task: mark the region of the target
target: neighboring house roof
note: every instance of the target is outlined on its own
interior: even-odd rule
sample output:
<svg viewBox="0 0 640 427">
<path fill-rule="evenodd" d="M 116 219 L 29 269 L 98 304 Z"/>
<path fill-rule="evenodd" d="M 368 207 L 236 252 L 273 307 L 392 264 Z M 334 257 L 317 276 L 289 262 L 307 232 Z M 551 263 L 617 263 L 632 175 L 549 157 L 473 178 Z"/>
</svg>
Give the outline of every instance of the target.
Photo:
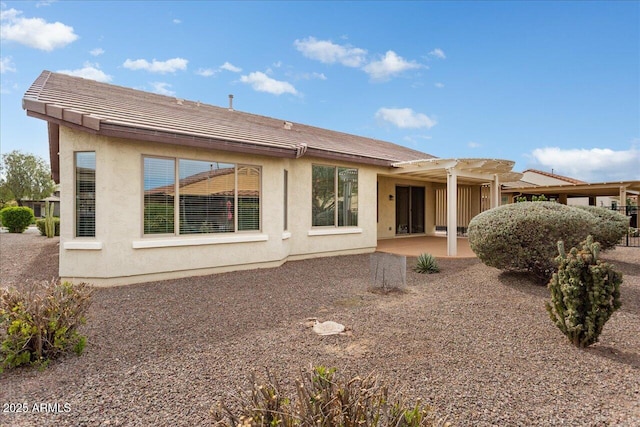
<svg viewBox="0 0 640 427">
<path fill-rule="evenodd" d="M 58 126 L 62 125 L 101 135 L 221 150 L 295 158 L 305 154 L 332 159 L 339 159 L 362 163 L 388 166 L 396 162 L 433 158 L 434 156 L 388 142 L 329 130 L 210 105 L 141 91 L 44 70 L 23 96 L 23 107 L 29 116 L 49 121 L 50 155 L 55 179 L 58 169 Z"/>
<path fill-rule="evenodd" d="M 587 184 L 587 182 L 576 179 L 569 177 L 564 176 L 535 169 L 528 169 L 523 172 L 524 175 L 528 172 L 529 172 L 560 180 L 564 181 L 571 184 Z"/>
<path fill-rule="evenodd" d="M 236 184 L 235 168 L 226 168 L 202 172 L 180 179 L 179 182 L 180 194 L 188 196 L 209 196 L 213 195 L 224 196 L 232 196 L 237 193 L 240 196 L 256 196 L 260 193 L 257 189 L 260 185 L 260 175 L 247 166 L 242 166 L 245 172 Z M 166 195 L 175 196 L 175 185 L 166 185 L 152 188 L 145 191 L 146 196 Z"/>
</svg>

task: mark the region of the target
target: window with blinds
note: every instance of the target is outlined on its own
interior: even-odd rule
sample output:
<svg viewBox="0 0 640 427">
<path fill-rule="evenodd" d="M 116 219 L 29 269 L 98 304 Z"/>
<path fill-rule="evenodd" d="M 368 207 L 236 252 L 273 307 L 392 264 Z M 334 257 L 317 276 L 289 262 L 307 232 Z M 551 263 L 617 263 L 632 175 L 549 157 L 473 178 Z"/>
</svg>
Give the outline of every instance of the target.
<svg viewBox="0 0 640 427">
<path fill-rule="evenodd" d="M 144 157 L 145 206 L 144 225 L 144 234 L 174 234 L 175 228 L 180 235 L 211 233 L 223 233 L 239 231 L 260 230 L 260 203 L 261 167 L 217 162 L 181 159 L 164 159 Z"/>
<path fill-rule="evenodd" d="M 354 168 L 348 168 L 319 165 L 312 165 L 312 226 L 357 226 L 358 202 L 358 170 Z"/>
<path fill-rule="evenodd" d="M 239 165 L 237 175 L 238 222 L 238 230 L 242 231 L 255 230 L 260 230 L 260 181 L 261 171 L 259 167 L 246 165 Z"/>
<path fill-rule="evenodd" d="M 95 202 L 96 194 L 96 181 L 95 183 L 96 161 L 95 152 L 75 152 L 75 237 L 95 237 L 96 229 L 96 206 Z"/>
<path fill-rule="evenodd" d="M 144 234 L 173 234 L 175 221 L 174 214 L 175 184 L 175 159 L 145 157 L 143 162 L 144 164 L 144 197 Z"/>
</svg>

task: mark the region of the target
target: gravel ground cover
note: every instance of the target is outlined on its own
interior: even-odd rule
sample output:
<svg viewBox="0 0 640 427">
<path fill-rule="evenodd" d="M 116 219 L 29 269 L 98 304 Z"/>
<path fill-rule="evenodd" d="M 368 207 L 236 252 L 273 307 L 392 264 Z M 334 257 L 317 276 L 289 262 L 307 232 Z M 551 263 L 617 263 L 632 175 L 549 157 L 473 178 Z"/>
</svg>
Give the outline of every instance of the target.
<svg viewBox="0 0 640 427">
<path fill-rule="evenodd" d="M 416 259 L 407 259 L 408 293 L 383 295 L 369 291 L 369 255 L 360 255 L 289 262 L 278 268 L 240 272 L 96 290 L 84 332 L 88 337 L 87 349 L 81 357 L 69 356 L 40 371 L 31 368 L 6 371 L 0 375 L 0 426 L 183 426 L 212 425 L 209 411 L 218 399 L 248 388 L 251 370 L 262 377 L 266 366 L 290 388 L 291 378 L 310 365 L 336 366 L 344 374 L 376 374 L 411 401 L 418 397 L 434 406 L 438 415 L 459 426 L 523 425 L 640 426 L 640 248 L 620 248 L 605 254 L 624 274 L 621 309 L 612 316 L 597 344 L 586 350 L 576 349 L 550 321 L 544 307 L 549 290 L 532 283 L 523 275 L 506 274 L 483 265 L 476 259 L 440 259 L 440 274 L 420 275 L 410 270 Z M 57 273 L 58 240 L 38 236 L 1 234 L 0 239 L 1 286 L 49 279 Z M 319 337 L 303 324 L 308 317 L 339 322 L 351 329 L 348 335 Z M 29 413 L 13 413 L 6 410 L 25 403 Z M 48 412 L 33 412 L 43 404 L 49 404 Z"/>
</svg>

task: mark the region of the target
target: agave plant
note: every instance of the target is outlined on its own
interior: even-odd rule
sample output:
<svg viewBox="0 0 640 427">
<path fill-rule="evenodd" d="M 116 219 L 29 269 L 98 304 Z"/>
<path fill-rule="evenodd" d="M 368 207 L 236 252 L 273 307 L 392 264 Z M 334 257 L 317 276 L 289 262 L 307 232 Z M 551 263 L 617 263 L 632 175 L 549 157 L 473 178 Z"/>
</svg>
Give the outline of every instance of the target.
<svg viewBox="0 0 640 427">
<path fill-rule="evenodd" d="M 436 259 L 433 255 L 427 253 L 423 253 L 418 256 L 416 266 L 414 267 L 414 271 L 424 274 L 428 274 L 435 273 L 439 272 L 439 268 Z"/>
</svg>

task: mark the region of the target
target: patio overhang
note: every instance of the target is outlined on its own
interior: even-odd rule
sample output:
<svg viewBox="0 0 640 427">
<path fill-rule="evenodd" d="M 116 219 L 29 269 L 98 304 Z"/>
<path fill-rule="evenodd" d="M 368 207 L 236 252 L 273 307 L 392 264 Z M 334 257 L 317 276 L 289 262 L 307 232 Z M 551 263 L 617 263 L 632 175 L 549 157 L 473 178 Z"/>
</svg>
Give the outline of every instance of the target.
<svg viewBox="0 0 640 427">
<path fill-rule="evenodd" d="M 496 177 L 502 182 L 516 181 L 523 177 L 521 173 L 511 172 L 515 162 L 509 160 L 497 159 L 468 158 L 462 159 L 447 159 L 433 158 L 392 163 L 392 172 L 390 174 L 419 179 L 423 179 L 436 182 L 446 183 L 448 174 L 454 171 L 457 176 L 460 183 L 479 184 L 490 183 L 494 181 Z"/>
<path fill-rule="evenodd" d="M 446 184 L 447 188 L 447 256 L 457 256 L 457 192 L 458 184 L 489 185 L 491 189 L 490 207 L 497 207 L 500 203 L 500 182 L 516 181 L 522 179 L 522 174 L 511 171 L 515 163 L 509 160 L 473 158 L 459 159 L 448 159 L 433 158 L 398 162 L 391 164 L 390 175 L 413 179 L 425 180 Z"/>
<path fill-rule="evenodd" d="M 510 194 L 515 197 L 517 196 L 530 194 L 539 195 L 555 195 L 569 197 L 599 197 L 604 196 L 625 198 L 626 195 L 636 195 L 640 194 L 640 181 L 622 181 L 618 182 L 611 182 L 580 184 L 572 184 L 548 186 L 514 185 L 505 184 L 505 188 L 501 192 Z"/>
</svg>

